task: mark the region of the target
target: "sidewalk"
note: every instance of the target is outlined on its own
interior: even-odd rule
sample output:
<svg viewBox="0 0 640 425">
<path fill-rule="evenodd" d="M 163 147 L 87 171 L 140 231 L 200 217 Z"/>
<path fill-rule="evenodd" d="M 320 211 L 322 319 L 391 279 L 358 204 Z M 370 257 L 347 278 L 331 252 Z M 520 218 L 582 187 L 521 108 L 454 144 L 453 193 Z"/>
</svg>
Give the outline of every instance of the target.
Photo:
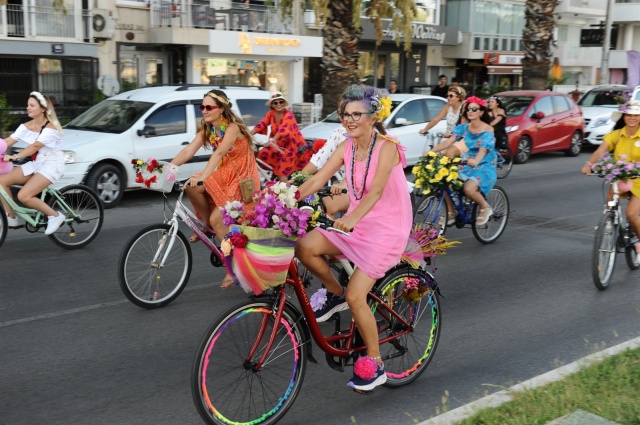
<svg viewBox="0 0 640 425">
<path fill-rule="evenodd" d="M 562 380 L 566 377 L 579 371 L 583 368 L 600 362 L 609 357 L 630 349 L 640 348 L 640 336 L 631 340 L 582 358 L 574 362 L 528 380 L 506 390 L 500 391 L 422 422 L 417 425 L 448 425 L 453 424 L 473 416 L 480 410 L 497 407 L 512 400 L 512 393 L 525 391 L 543 386 L 550 383 Z M 597 421 L 599 418 L 591 418 L 578 411 L 549 423 L 556 425 L 571 425 L 575 424 L 588 425 L 615 424 L 600 418 L 605 422 L 576 422 L 576 420 L 583 420 L 592 419 Z"/>
</svg>

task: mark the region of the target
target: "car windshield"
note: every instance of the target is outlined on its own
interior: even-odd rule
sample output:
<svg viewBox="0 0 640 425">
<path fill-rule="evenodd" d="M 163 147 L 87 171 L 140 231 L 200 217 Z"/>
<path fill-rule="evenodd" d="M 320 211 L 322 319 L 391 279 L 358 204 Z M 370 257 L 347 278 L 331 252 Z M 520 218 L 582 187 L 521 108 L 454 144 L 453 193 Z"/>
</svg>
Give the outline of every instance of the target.
<svg viewBox="0 0 640 425">
<path fill-rule="evenodd" d="M 326 117 L 323 121 L 323 122 L 328 123 L 341 123 L 341 122 L 338 116 L 338 111 L 334 111 Z M 396 107 L 402 102 L 399 101 L 392 101 L 391 106 L 391 112 L 393 112 Z"/>
<path fill-rule="evenodd" d="M 582 107 L 591 107 L 595 106 L 602 107 L 609 107 L 613 108 L 618 107 L 618 103 L 616 100 L 617 97 L 624 97 L 624 90 L 592 90 L 584 95 L 578 102 L 578 105 Z"/>
<path fill-rule="evenodd" d="M 534 98 L 531 96 L 499 96 L 499 98 L 502 102 L 507 116 L 512 117 L 516 117 L 522 115 L 528 107 L 532 102 Z"/>
<path fill-rule="evenodd" d="M 88 131 L 94 131 L 119 134 L 130 128 L 146 112 L 154 105 L 150 102 L 144 102 L 125 100 L 109 100 L 107 99 L 94 106 L 67 124 L 64 128 Z"/>
</svg>

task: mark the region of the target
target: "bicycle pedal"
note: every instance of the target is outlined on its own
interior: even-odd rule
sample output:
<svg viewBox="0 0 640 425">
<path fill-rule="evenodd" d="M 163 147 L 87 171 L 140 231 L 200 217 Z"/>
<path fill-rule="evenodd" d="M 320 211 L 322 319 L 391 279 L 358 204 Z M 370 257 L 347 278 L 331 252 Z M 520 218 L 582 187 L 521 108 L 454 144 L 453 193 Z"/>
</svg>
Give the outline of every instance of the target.
<svg viewBox="0 0 640 425">
<path fill-rule="evenodd" d="M 363 395 L 367 395 L 374 394 L 372 393 L 376 390 L 365 390 L 353 389 L 354 392 Z"/>
</svg>

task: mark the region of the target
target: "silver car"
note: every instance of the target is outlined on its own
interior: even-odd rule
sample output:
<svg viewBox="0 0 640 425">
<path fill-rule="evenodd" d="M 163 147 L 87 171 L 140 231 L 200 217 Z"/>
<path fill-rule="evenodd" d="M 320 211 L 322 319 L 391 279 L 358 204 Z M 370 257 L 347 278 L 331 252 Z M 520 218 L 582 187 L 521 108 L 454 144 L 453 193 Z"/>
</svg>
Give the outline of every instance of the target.
<svg viewBox="0 0 640 425">
<path fill-rule="evenodd" d="M 593 145 L 601 145 L 603 136 L 611 132 L 615 124 L 611 119 L 611 113 L 618 109 L 619 102 L 615 98 L 624 96 L 625 93 L 630 93 L 633 100 L 640 100 L 640 86 L 636 87 L 632 87 L 623 85 L 602 85 L 594 88 L 589 91 L 578 101 L 578 105 L 582 109 L 585 122 L 585 130 L 583 142 Z"/>
</svg>

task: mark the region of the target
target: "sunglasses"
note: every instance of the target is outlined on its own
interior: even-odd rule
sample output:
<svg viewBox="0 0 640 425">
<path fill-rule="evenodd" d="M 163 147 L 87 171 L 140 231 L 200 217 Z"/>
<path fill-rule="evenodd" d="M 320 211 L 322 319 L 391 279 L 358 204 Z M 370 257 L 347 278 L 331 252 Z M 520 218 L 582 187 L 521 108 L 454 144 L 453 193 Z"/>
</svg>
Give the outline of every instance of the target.
<svg viewBox="0 0 640 425">
<path fill-rule="evenodd" d="M 477 107 L 469 107 L 468 109 L 467 107 L 467 111 L 476 112 L 481 110 L 481 108 Z"/>
<path fill-rule="evenodd" d="M 272 105 L 277 105 L 284 104 L 285 102 L 281 100 L 277 100 L 279 101 L 274 101 L 273 100 Z"/>
<path fill-rule="evenodd" d="M 215 105 L 207 105 L 201 104 L 200 103 L 199 108 L 202 111 L 206 110 L 207 111 L 211 111 L 216 109 L 220 109 L 220 107 Z"/>
<path fill-rule="evenodd" d="M 452 94 L 448 94 L 447 97 L 450 98 L 459 97 L 456 95 Z"/>
</svg>

